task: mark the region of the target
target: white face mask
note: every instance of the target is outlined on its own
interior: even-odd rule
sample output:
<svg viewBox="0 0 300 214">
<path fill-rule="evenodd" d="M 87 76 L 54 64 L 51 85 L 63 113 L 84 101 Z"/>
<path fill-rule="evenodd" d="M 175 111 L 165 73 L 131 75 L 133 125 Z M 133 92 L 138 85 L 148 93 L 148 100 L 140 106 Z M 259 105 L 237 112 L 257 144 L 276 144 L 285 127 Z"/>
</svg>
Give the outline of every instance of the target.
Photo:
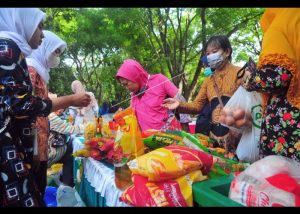
<svg viewBox="0 0 300 214">
<path fill-rule="evenodd" d="M 53 54 L 51 54 L 48 59 L 47 62 L 47 63 L 50 69 L 51 68 L 57 68 L 59 66 L 60 62 L 60 57 L 57 56 Z"/>
<path fill-rule="evenodd" d="M 213 69 L 217 69 L 224 61 L 224 59 L 220 51 L 215 53 L 214 53 L 207 56 L 208 65 Z"/>
</svg>

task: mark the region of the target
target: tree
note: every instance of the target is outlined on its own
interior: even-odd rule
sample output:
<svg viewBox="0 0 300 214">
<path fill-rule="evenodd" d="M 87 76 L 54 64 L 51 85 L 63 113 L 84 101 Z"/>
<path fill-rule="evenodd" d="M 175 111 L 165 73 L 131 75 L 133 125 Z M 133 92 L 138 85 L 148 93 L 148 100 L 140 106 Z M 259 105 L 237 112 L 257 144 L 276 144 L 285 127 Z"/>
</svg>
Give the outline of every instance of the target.
<svg viewBox="0 0 300 214">
<path fill-rule="evenodd" d="M 146 9 L 144 18 L 141 26 L 144 26 L 147 37 L 150 41 L 153 54 L 160 59 L 161 67 L 164 74 L 171 77 L 176 86 L 182 87 L 183 94 L 186 99 L 190 98 L 191 94 L 197 83 L 202 67 L 201 57 L 203 56 L 203 48 L 209 36 L 219 34 L 223 34 L 229 37 L 233 36 L 237 32 L 242 32 L 249 27 L 249 23 L 253 24 L 253 21 L 257 21 L 262 13 L 262 9 L 252 9 L 214 8 L 210 9 L 206 8 L 174 8 L 161 8 L 157 9 Z"/>
<path fill-rule="evenodd" d="M 127 58 L 133 58 L 137 60 L 151 73 L 162 73 L 172 80 L 182 91 L 185 98 L 190 99 L 197 93 L 200 86 L 205 77 L 201 74 L 202 66 L 201 59 L 204 44 L 211 35 L 224 34 L 230 38 L 233 46 L 233 62 L 246 61 L 249 55 L 256 59 L 260 51 L 261 33 L 258 25 L 258 21 L 264 9 L 256 8 L 91 8 L 85 8 L 61 9 L 51 8 L 47 10 L 48 17 L 46 26 L 65 39 L 68 45 L 65 55 L 65 62 L 71 67 L 75 78 L 83 82 L 86 86 L 88 91 L 93 91 L 99 102 L 117 99 L 126 100 L 130 94 L 121 87 L 114 78 L 117 71 L 123 60 Z M 69 84 L 72 78 L 68 78 L 64 84 Z"/>
<path fill-rule="evenodd" d="M 49 90 L 50 92 L 58 94 L 59 96 L 72 94 L 73 93 L 71 89 L 71 84 L 75 79 L 71 67 L 64 65 L 52 70 L 50 73 Z"/>
</svg>

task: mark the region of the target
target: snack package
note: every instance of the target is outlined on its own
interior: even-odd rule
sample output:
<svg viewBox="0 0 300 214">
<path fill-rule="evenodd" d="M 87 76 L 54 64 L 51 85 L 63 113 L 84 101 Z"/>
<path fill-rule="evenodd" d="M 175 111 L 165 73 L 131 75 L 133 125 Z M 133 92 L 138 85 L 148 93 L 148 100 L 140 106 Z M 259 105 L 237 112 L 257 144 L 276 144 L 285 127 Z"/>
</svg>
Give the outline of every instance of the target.
<svg viewBox="0 0 300 214">
<path fill-rule="evenodd" d="M 203 174 L 207 174 L 211 168 L 213 164 L 213 156 L 200 151 L 195 150 L 184 146 L 175 145 L 171 145 L 166 147 L 157 149 L 141 156 L 127 163 L 130 169 L 133 174 L 138 174 L 147 177 L 151 181 L 162 181 L 171 179 L 175 179 L 192 171 L 200 169 L 203 173 Z"/>
<path fill-rule="evenodd" d="M 97 131 L 97 127 L 95 122 L 93 119 L 93 121 L 86 124 L 84 130 L 84 136 L 85 140 L 88 140 L 96 136 Z"/>
<path fill-rule="evenodd" d="M 114 154 L 115 178 L 116 187 L 122 190 L 126 188 L 131 182 L 131 173 L 127 165 L 127 162 L 143 154 L 144 154 L 144 145 L 142 140 L 141 133 L 133 108 L 130 107 L 122 111 L 118 112 L 114 116 L 114 120 L 118 129 L 115 137 Z"/>
<path fill-rule="evenodd" d="M 139 207 L 193 207 L 193 202 L 192 183 L 204 180 L 208 177 L 204 176 L 200 170 L 196 170 L 178 178 L 175 180 L 169 180 L 161 182 L 150 182 L 147 178 L 140 175 L 133 175 L 132 177 L 134 185 L 133 185 L 125 190 L 120 198 L 120 200 L 131 205 Z"/>
<path fill-rule="evenodd" d="M 157 133 L 152 135 L 148 137 L 143 139 L 143 143 L 148 147 L 153 150 L 159 148 L 174 144 L 177 145 L 184 145 L 182 141 L 182 137 L 178 135 L 172 134 L 174 133 L 164 132 L 166 133 L 162 132 L 161 133 Z"/>
<path fill-rule="evenodd" d="M 75 157 L 91 157 L 96 160 L 101 161 L 105 161 L 109 163 L 113 164 L 113 155 L 114 139 L 110 138 L 98 137 L 94 137 L 84 142 L 84 148 L 73 153 L 74 158 Z"/>
</svg>

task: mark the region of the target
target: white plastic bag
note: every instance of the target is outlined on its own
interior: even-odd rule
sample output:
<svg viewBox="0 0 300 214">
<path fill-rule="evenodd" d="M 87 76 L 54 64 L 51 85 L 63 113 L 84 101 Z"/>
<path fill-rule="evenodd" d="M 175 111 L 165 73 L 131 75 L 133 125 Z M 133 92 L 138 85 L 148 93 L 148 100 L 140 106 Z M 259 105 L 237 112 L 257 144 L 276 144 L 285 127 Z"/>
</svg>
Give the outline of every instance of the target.
<svg viewBox="0 0 300 214">
<path fill-rule="evenodd" d="M 58 189 L 57 192 L 56 201 L 57 199 L 57 206 L 60 207 L 85 207 L 85 205 L 75 188 L 61 184 Z"/>
<path fill-rule="evenodd" d="M 90 109 L 87 109 L 84 115 L 83 120 L 84 123 L 87 123 L 95 121 L 95 114 L 92 108 L 88 108 Z"/>
<path fill-rule="evenodd" d="M 264 207 L 277 206 L 300 206 L 300 163 L 289 158 L 281 156 L 272 155 L 264 158 L 252 164 L 247 169 L 236 176 L 232 182 L 230 188 L 229 197 L 233 200 L 246 206 Z"/>
<path fill-rule="evenodd" d="M 233 130 L 234 131 L 242 133 L 242 136 L 239 143 L 237 147 L 236 153 L 240 161 L 247 161 L 251 163 L 259 159 L 259 150 L 258 145 L 260 136 L 261 128 L 262 113 L 261 100 L 261 96 L 256 92 L 247 92 L 244 88 L 240 86 L 224 107 L 221 117 L 226 117 L 220 119 L 221 124 Z M 245 124 L 243 126 L 240 124 Z"/>
</svg>

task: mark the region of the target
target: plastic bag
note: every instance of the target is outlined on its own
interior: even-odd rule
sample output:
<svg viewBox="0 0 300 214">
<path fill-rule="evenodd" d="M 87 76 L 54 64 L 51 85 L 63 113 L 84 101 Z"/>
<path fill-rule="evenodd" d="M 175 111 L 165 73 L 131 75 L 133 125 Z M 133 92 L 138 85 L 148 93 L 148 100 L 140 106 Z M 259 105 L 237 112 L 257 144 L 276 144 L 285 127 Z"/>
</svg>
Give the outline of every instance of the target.
<svg viewBox="0 0 300 214">
<path fill-rule="evenodd" d="M 116 153 L 117 151 L 121 152 L 115 160 L 115 165 L 125 165 L 128 161 L 133 159 L 139 156 L 140 155 L 144 154 L 144 145 L 142 141 L 141 133 L 140 129 L 138 125 L 137 119 L 132 108 L 128 108 L 121 112 L 118 112 L 114 117 L 115 120 L 118 125 L 118 128 L 115 140 L 115 146 L 114 146 Z"/>
<path fill-rule="evenodd" d="M 101 124 L 102 129 L 101 130 L 102 136 L 107 137 L 111 137 L 115 138 L 117 130 L 116 124 L 113 120 L 113 114 L 106 114 L 101 116 L 102 117 Z"/>
<path fill-rule="evenodd" d="M 208 173 L 213 164 L 213 157 L 210 155 L 203 152 L 192 149 L 184 146 L 175 145 L 171 145 L 166 147 L 157 149 L 133 160 L 127 163 L 133 174 L 138 174 L 147 177 L 151 181 L 162 181 L 171 179 L 175 179 L 188 173 L 192 171 L 200 169 L 204 175 Z"/>
<path fill-rule="evenodd" d="M 236 132 L 242 133 L 242 135 L 236 150 L 236 153 L 239 159 L 243 161 L 253 162 L 259 159 L 259 150 L 258 145 L 261 129 L 262 115 L 261 96 L 256 92 L 247 92 L 244 88 L 240 86 L 224 107 L 221 114 L 220 119 L 221 124 L 227 127 Z"/>
<path fill-rule="evenodd" d="M 231 184 L 229 195 L 231 199 L 246 206 L 254 206 L 258 207 L 263 206 L 269 207 L 270 206 L 300 206 L 300 163 L 289 158 L 273 155 L 272 156 L 268 156 L 252 164 L 244 171 L 235 177 Z"/>
<path fill-rule="evenodd" d="M 83 122 L 86 123 L 93 122 L 95 119 L 95 114 L 92 108 L 89 108 L 89 109 L 85 111 L 83 118 Z"/>
<path fill-rule="evenodd" d="M 114 119 L 118 128 L 115 139 L 114 152 L 115 180 L 116 185 L 121 191 L 131 184 L 131 173 L 128 167 L 127 162 L 143 154 L 144 154 L 144 145 L 142 140 L 141 133 L 134 111 L 131 107 L 119 112 L 114 115 Z"/>
<path fill-rule="evenodd" d="M 46 186 L 46 188 L 45 193 L 43 198 L 45 203 L 47 207 L 57 207 L 57 200 L 56 202 L 57 189 L 59 188 L 51 186 Z"/>
<path fill-rule="evenodd" d="M 81 199 L 78 193 L 75 188 L 69 187 L 71 186 L 60 185 L 57 191 L 57 195 L 56 197 L 57 203 L 57 207 L 85 207 L 85 205 L 83 201 Z"/>
<path fill-rule="evenodd" d="M 208 176 L 203 176 L 201 170 L 197 170 L 178 178 L 175 180 L 169 180 L 162 182 L 150 182 L 147 178 L 140 175 L 133 175 L 132 177 L 134 185 L 125 190 L 122 194 L 120 200 L 131 205 L 140 207 L 144 207 L 148 206 L 153 207 L 189 207 L 193 206 L 193 201 L 192 184 L 195 182 L 205 180 Z"/>
</svg>

